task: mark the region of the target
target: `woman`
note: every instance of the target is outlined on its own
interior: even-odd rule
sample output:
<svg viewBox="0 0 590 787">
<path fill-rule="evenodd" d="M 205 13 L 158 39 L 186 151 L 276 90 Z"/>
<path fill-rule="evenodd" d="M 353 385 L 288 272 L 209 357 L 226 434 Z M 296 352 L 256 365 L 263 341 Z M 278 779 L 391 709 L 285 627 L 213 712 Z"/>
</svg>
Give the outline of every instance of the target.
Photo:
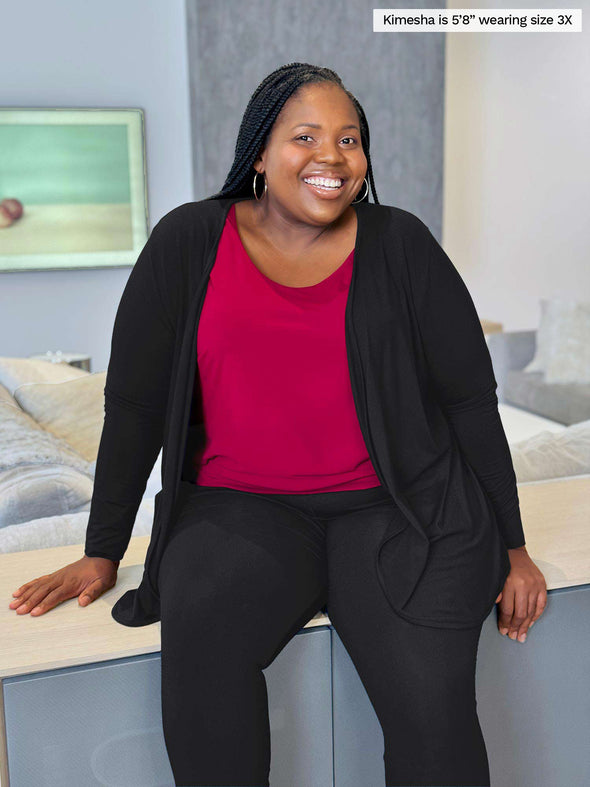
<svg viewBox="0 0 590 787">
<path fill-rule="evenodd" d="M 84 556 L 80 561 L 18 588 L 17 612 L 41 614 L 74 594 L 87 604 L 114 585 L 151 468 L 163 445 L 162 485 L 141 585 L 117 600 L 112 616 L 125 626 L 161 621 L 163 726 L 166 745 L 177 785 L 269 785 L 270 737 L 264 669 L 317 610 L 326 609 L 363 682 L 383 729 L 386 785 L 489 785 L 489 766 L 476 710 L 475 665 L 481 626 L 498 601 L 500 631 L 520 640 L 546 607 L 546 582 L 526 552 L 512 462 L 499 416 L 491 361 L 473 303 L 458 273 L 427 227 L 411 212 L 377 203 L 369 152 L 369 130 L 362 107 L 332 70 L 294 62 L 272 72 L 254 92 L 242 121 L 232 167 L 221 193 L 174 209 L 156 225 L 129 278 L 116 317 L 105 391 L 105 414 Z M 376 203 L 368 203 L 369 183 Z"/>
</svg>

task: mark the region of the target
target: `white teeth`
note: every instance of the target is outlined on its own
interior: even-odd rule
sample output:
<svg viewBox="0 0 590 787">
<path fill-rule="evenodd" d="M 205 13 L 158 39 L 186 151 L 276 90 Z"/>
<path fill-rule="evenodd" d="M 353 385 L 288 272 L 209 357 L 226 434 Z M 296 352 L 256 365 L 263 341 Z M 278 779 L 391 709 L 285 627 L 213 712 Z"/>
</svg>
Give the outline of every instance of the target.
<svg viewBox="0 0 590 787">
<path fill-rule="evenodd" d="M 339 188 L 342 184 L 342 179 L 332 179 L 317 177 L 313 177 L 311 178 L 304 178 L 305 182 L 310 184 L 330 188 Z"/>
</svg>

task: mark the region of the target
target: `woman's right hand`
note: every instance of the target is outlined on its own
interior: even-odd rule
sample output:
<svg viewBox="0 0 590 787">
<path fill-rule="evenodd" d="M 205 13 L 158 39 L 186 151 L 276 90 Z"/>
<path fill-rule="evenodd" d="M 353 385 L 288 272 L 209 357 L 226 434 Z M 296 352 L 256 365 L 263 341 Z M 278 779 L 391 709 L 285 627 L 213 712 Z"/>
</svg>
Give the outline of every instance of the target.
<svg viewBox="0 0 590 787">
<path fill-rule="evenodd" d="M 83 555 L 81 559 L 54 572 L 34 579 L 22 585 L 12 594 L 15 598 L 8 607 L 16 610 L 17 614 L 41 615 L 68 599 L 78 596 L 79 606 L 86 606 L 116 584 L 119 562 L 108 559 Z"/>
</svg>

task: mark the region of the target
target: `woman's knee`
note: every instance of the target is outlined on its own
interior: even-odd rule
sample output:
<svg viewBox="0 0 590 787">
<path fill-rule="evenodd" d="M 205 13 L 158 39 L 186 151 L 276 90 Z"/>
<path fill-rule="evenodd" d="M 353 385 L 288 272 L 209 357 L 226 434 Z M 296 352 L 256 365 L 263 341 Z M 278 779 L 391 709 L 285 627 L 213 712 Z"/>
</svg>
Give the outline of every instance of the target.
<svg viewBox="0 0 590 787">
<path fill-rule="evenodd" d="M 212 522 L 210 518 L 201 516 L 198 521 L 177 531 L 167 543 L 160 563 L 158 585 L 160 591 L 163 647 L 173 647 L 176 640 L 186 641 L 187 637 L 199 638 L 210 653 L 225 659 L 228 647 L 232 652 L 266 666 L 294 633 L 312 617 L 326 600 L 326 584 L 322 566 L 311 553 L 295 553 L 290 562 L 280 561 L 258 543 L 252 542 L 242 533 L 233 532 Z"/>
</svg>

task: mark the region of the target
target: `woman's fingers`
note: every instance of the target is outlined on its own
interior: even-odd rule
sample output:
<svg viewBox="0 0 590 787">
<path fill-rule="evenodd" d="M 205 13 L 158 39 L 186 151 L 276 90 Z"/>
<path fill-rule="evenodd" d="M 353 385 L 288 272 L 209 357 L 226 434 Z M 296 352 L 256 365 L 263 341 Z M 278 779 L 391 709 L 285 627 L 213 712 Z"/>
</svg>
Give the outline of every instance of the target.
<svg viewBox="0 0 590 787">
<path fill-rule="evenodd" d="M 542 573 L 526 552 L 517 548 L 509 550 L 511 565 L 511 570 L 506 580 L 502 593 L 502 598 L 498 620 L 498 626 L 500 633 L 520 642 L 524 642 L 529 629 L 543 612 L 547 602 L 547 589 L 545 579 Z"/>
<path fill-rule="evenodd" d="M 10 607 L 16 610 L 17 614 L 27 614 L 52 591 L 53 591 L 57 583 L 44 580 L 32 585 L 29 588 L 21 597 L 10 603 Z"/>
<path fill-rule="evenodd" d="M 44 614 L 57 606 L 61 603 L 71 598 L 76 595 L 75 591 L 70 590 L 68 591 L 64 585 L 61 584 L 56 587 L 37 599 L 31 609 L 31 615 L 36 616 Z"/>
<path fill-rule="evenodd" d="M 16 589 L 12 594 L 13 596 L 17 598 L 21 597 L 24 593 L 35 585 L 42 580 L 47 578 L 47 575 L 35 578 Z"/>
<path fill-rule="evenodd" d="M 18 607 L 24 603 L 31 596 L 38 584 L 39 580 L 34 580 L 21 587 L 13 593 L 14 600 L 9 603 L 9 607 L 13 608 Z"/>
<path fill-rule="evenodd" d="M 29 613 L 34 616 L 41 615 L 54 608 L 64 601 L 79 596 L 80 606 L 86 606 L 107 590 L 116 585 L 118 562 L 100 558 L 90 558 L 85 556 L 79 560 L 62 568 L 51 574 L 45 575 L 24 584 L 12 594 L 17 597 L 8 605 L 20 615 Z"/>
<path fill-rule="evenodd" d="M 512 639 L 521 642 L 525 642 L 531 618 L 529 615 L 529 594 L 528 589 L 524 581 L 519 579 L 516 587 L 514 607 L 514 613 L 512 618 L 508 635 Z"/>
<path fill-rule="evenodd" d="M 532 626 L 537 619 L 542 615 L 546 607 L 547 603 L 547 591 L 546 586 L 545 588 L 537 592 L 536 597 L 535 604 L 535 608 L 531 625 Z"/>
<path fill-rule="evenodd" d="M 511 591 L 512 601 L 503 620 L 503 625 L 500 631 L 511 639 L 515 640 L 525 634 L 528 628 L 527 618 L 528 612 L 528 596 L 523 594 L 521 588 L 516 587 Z"/>
<path fill-rule="evenodd" d="M 518 588 L 514 589 L 504 590 L 500 613 L 498 619 L 498 626 L 500 633 L 520 642 L 525 642 L 528 630 L 540 616 L 546 607 L 547 590 L 528 592 L 526 588 Z"/>
<path fill-rule="evenodd" d="M 88 585 L 80 595 L 79 598 L 79 602 L 81 606 L 86 606 L 97 598 L 106 590 L 110 589 L 114 584 L 108 584 L 105 579 L 106 578 L 101 577 L 96 579 Z"/>
<path fill-rule="evenodd" d="M 512 618 L 514 611 L 514 591 L 505 585 L 502 594 L 502 598 L 499 609 L 498 620 L 498 626 L 499 630 L 502 635 L 507 635 L 510 629 Z"/>
</svg>

